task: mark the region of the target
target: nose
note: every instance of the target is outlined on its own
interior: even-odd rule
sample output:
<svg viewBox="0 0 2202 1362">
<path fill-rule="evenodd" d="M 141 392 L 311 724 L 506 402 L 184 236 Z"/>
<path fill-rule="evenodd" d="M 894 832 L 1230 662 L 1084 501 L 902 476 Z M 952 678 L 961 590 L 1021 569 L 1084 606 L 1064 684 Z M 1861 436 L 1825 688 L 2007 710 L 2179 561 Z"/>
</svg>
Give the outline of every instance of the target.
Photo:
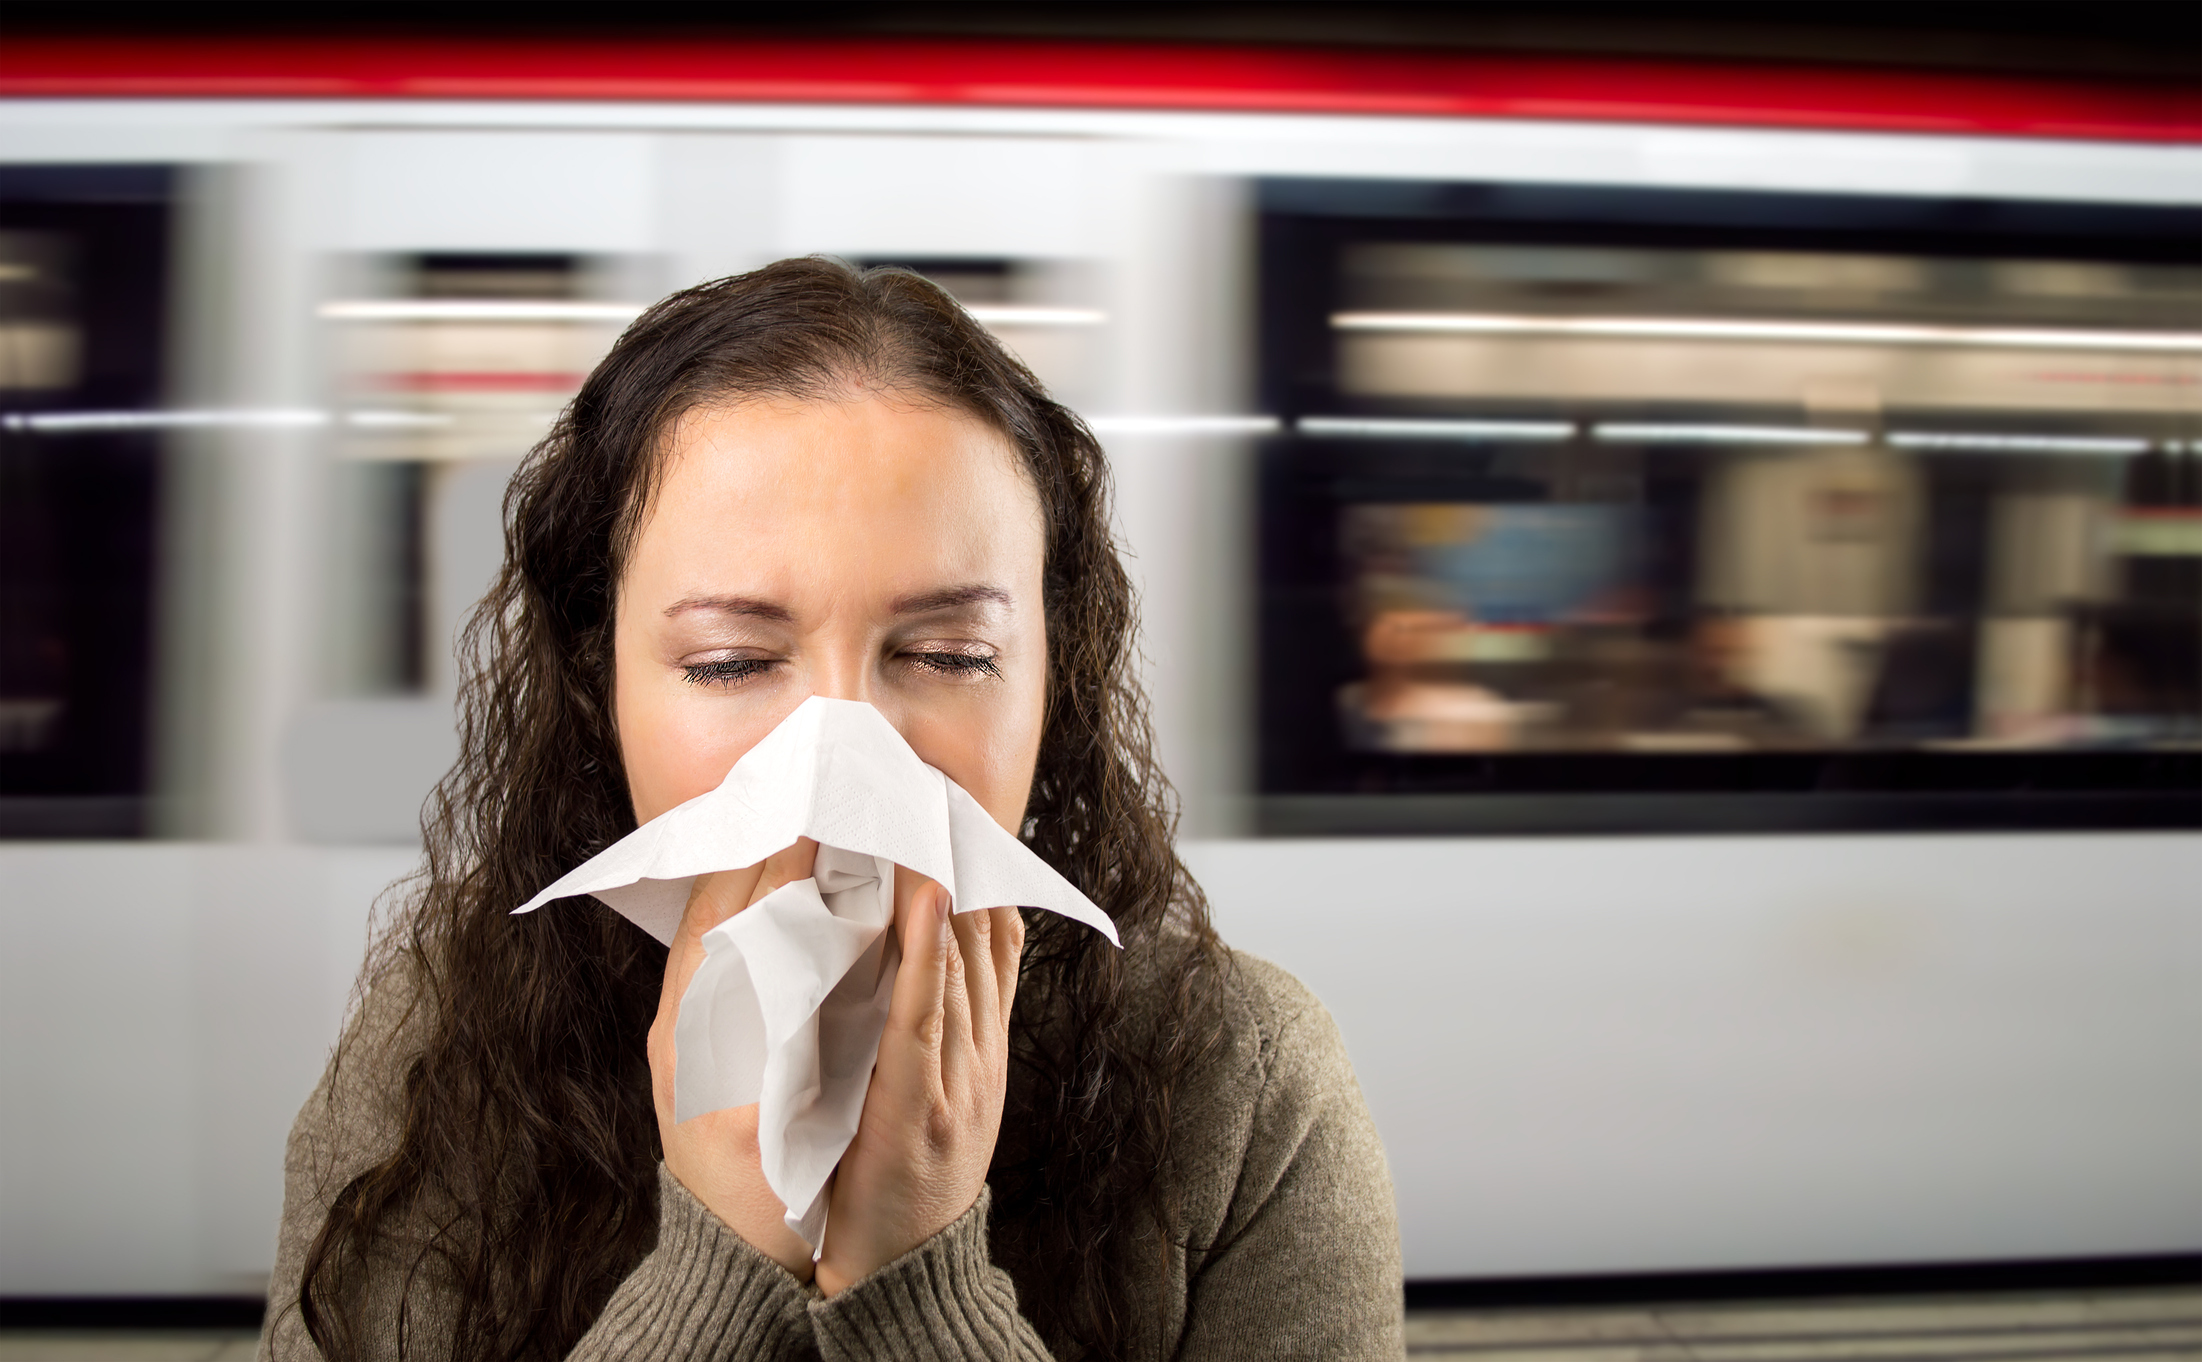
<svg viewBox="0 0 2202 1362">
<path fill-rule="evenodd" d="M 917 716 L 910 714 L 893 687 L 881 684 L 877 659 L 863 651 L 834 649 L 829 656 L 819 658 L 812 672 L 812 694 L 828 698 L 859 701 L 872 705 L 905 740 L 917 746 L 920 738 L 910 725 Z"/>
<path fill-rule="evenodd" d="M 830 640 L 811 651 L 809 673 L 812 694 L 828 698 L 861 701 L 872 704 L 875 700 L 874 667 L 867 647 L 853 640 Z"/>
<path fill-rule="evenodd" d="M 922 733 L 924 725 L 922 712 L 912 709 L 909 698 L 892 683 L 892 659 L 883 656 L 881 636 L 867 628 L 853 628 L 814 638 L 805 650 L 810 694 L 827 698 L 858 701 L 872 705 L 904 739 L 923 752 L 927 750 Z"/>
<path fill-rule="evenodd" d="M 803 652 L 811 695 L 834 699 L 859 701 L 873 705 L 899 731 L 904 729 L 904 715 L 893 687 L 883 683 L 880 637 L 871 629 L 852 624 L 846 627 L 820 630 L 804 643 Z"/>
<path fill-rule="evenodd" d="M 890 660 L 882 655 L 887 642 L 874 622 L 853 611 L 845 615 L 837 609 L 799 641 L 798 653 L 811 695 L 833 699 L 858 701 L 872 705 L 907 739 L 911 735 L 906 721 L 913 718 L 889 676 Z"/>
</svg>

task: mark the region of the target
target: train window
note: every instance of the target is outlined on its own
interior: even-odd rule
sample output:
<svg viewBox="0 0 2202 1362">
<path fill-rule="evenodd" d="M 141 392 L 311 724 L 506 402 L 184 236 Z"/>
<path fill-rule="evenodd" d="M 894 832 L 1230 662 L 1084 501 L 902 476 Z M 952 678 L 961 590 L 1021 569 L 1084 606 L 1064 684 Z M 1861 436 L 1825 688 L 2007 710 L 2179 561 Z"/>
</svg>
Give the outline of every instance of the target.
<svg viewBox="0 0 2202 1362">
<path fill-rule="evenodd" d="M 116 415 L 152 411 L 163 396 L 169 227 L 170 173 L 159 167 L 0 167 L 0 837 L 131 837 L 146 833 L 156 668 L 154 570 L 162 470 L 159 434 Z"/>
<path fill-rule="evenodd" d="M 320 308 L 331 327 L 332 387 L 338 419 L 331 501 L 329 637 L 323 647 L 329 691 L 339 696 L 414 695 L 431 690 L 445 650 L 438 637 L 457 621 L 438 618 L 430 539 L 441 485 L 454 465 L 475 460 L 515 461 L 536 442 L 639 305 L 617 296 L 629 291 L 616 263 L 563 254 L 427 253 L 339 260 L 333 267 L 340 293 Z"/>
<path fill-rule="evenodd" d="M 327 635 L 321 651 L 327 687 L 333 694 L 359 696 L 417 694 L 428 687 L 429 638 L 426 521 L 432 464 L 417 460 L 348 460 L 332 468 L 332 525 L 325 546 L 330 561 L 327 579 L 333 607 L 324 614 Z"/>
<path fill-rule="evenodd" d="M 2202 820 L 2202 362 L 2202 222 L 2193 210 L 1484 186 L 1351 185 L 1290 180 L 1262 190 L 1262 370 L 1266 399 L 1286 420 L 1260 454 L 1260 811 L 1270 832 L 2191 825 Z"/>
</svg>

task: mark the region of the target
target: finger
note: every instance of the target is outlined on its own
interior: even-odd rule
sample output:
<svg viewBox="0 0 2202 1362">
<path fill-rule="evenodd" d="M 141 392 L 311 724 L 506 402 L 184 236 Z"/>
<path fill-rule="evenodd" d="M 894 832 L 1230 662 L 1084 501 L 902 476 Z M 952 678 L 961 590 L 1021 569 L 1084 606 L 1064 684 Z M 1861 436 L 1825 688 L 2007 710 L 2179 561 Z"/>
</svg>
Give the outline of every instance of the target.
<svg viewBox="0 0 2202 1362">
<path fill-rule="evenodd" d="M 771 855 L 762 863 L 761 870 L 745 906 L 751 906 L 788 884 L 811 878 L 814 874 L 817 843 L 808 837 L 800 839 L 793 845 Z"/>
<path fill-rule="evenodd" d="M 961 1092 L 972 1073 L 977 1057 L 977 1011 L 973 988 L 991 992 L 990 949 L 978 937 L 976 923 L 984 913 L 950 913 L 943 1001 L 943 1051 L 942 1062 L 944 1090 L 952 1094 Z"/>
<path fill-rule="evenodd" d="M 992 1032 L 999 1027 L 1000 999 L 996 976 L 994 934 L 998 921 L 992 910 L 952 913 L 951 921 L 966 973 L 965 984 L 971 1036 L 974 1043 L 984 1048 Z"/>
<path fill-rule="evenodd" d="M 897 932 L 906 935 L 912 924 L 921 914 L 914 913 L 928 890 L 936 886 L 937 882 L 898 863 L 893 870 L 893 901 L 894 921 Z"/>
<path fill-rule="evenodd" d="M 662 1131 L 674 1125 L 673 1088 L 676 1064 L 673 1013 L 662 1006 L 646 1037 L 646 1056 L 652 1080 L 653 1105 Z"/>
<path fill-rule="evenodd" d="M 749 903 L 758 877 L 763 869 L 763 862 L 755 865 L 697 876 L 693 885 L 676 938 L 676 949 L 684 938 L 692 942 L 700 939 L 701 935 L 733 915 Z"/>
<path fill-rule="evenodd" d="M 705 953 L 701 938 L 708 931 L 784 885 L 813 875 L 817 843 L 806 838 L 757 864 L 698 876 L 693 884 L 680 925 L 671 944 L 661 990 L 660 1013 L 670 1031 L 671 1019 Z M 662 1048 L 671 1055 L 670 1039 Z"/>
<path fill-rule="evenodd" d="M 742 869 L 697 877 L 683 911 L 681 922 L 670 943 L 662 982 L 659 1012 L 668 1029 L 679 1002 L 705 953 L 700 937 L 732 914 L 745 899 L 758 866 Z"/>
<path fill-rule="evenodd" d="M 1021 957 L 1026 928 L 1022 912 L 1014 906 L 987 910 L 993 920 L 992 941 L 992 968 L 999 1004 L 996 1014 L 1003 1035 L 1007 1032 L 1008 1020 L 1011 1015 L 1021 970 Z"/>
<path fill-rule="evenodd" d="M 938 1094 L 948 948 L 952 939 L 946 919 L 946 897 L 935 884 L 921 885 L 908 902 L 903 929 L 903 959 L 898 969 L 883 1040 L 880 1073 L 888 1072 L 887 1053 L 890 1047 L 899 1052 L 899 1063 L 926 1074 L 925 1087 Z"/>
</svg>

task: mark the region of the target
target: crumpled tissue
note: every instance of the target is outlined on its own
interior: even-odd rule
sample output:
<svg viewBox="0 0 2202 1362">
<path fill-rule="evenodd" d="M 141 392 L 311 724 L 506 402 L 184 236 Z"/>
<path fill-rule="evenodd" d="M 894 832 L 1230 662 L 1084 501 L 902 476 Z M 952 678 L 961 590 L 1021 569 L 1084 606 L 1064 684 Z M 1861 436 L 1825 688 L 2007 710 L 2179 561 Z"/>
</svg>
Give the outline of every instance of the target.
<svg viewBox="0 0 2202 1362">
<path fill-rule="evenodd" d="M 757 1102 L 762 1169 L 793 1230 L 822 1253 L 830 1178 L 855 1133 L 883 1031 L 900 951 L 892 924 L 894 867 L 899 864 L 937 881 L 951 896 L 952 912 L 1015 905 L 1052 911 L 1089 925 L 1120 945 L 1107 915 L 990 817 L 971 795 L 923 762 L 879 711 L 861 702 L 811 697 L 737 762 L 719 787 L 659 816 L 569 873 L 514 911 L 529 912 L 560 898 L 592 894 L 668 945 L 679 926 L 696 876 L 755 865 L 806 836 L 819 843 L 813 878 L 788 884 L 703 934 L 704 955 L 681 1001 L 676 1027 L 675 1116 L 679 1120 Z"/>
</svg>

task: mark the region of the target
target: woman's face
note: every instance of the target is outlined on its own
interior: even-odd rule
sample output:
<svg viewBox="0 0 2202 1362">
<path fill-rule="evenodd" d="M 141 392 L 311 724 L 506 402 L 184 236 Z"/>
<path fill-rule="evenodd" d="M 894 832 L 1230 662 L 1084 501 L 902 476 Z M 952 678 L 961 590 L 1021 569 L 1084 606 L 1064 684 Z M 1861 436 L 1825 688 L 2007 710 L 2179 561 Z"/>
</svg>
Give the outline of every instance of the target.
<svg viewBox="0 0 2202 1362">
<path fill-rule="evenodd" d="M 1042 593 L 1044 538 L 1040 502 L 1008 440 L 969 414 L 874 396 L 839 401 L 757 400 L 691 412 L 670 435 L 662 479 L 618 587 L 615 638 L 615 717 L 635 816 L 643 822 L 719 785 L 734 762 L 812 694 L 875 705 L 922 758 L 965 788 L 1009 831 L 1019 828 L 1035 769 L 1045 707 L 1046 643 Z"/>
</svg>

